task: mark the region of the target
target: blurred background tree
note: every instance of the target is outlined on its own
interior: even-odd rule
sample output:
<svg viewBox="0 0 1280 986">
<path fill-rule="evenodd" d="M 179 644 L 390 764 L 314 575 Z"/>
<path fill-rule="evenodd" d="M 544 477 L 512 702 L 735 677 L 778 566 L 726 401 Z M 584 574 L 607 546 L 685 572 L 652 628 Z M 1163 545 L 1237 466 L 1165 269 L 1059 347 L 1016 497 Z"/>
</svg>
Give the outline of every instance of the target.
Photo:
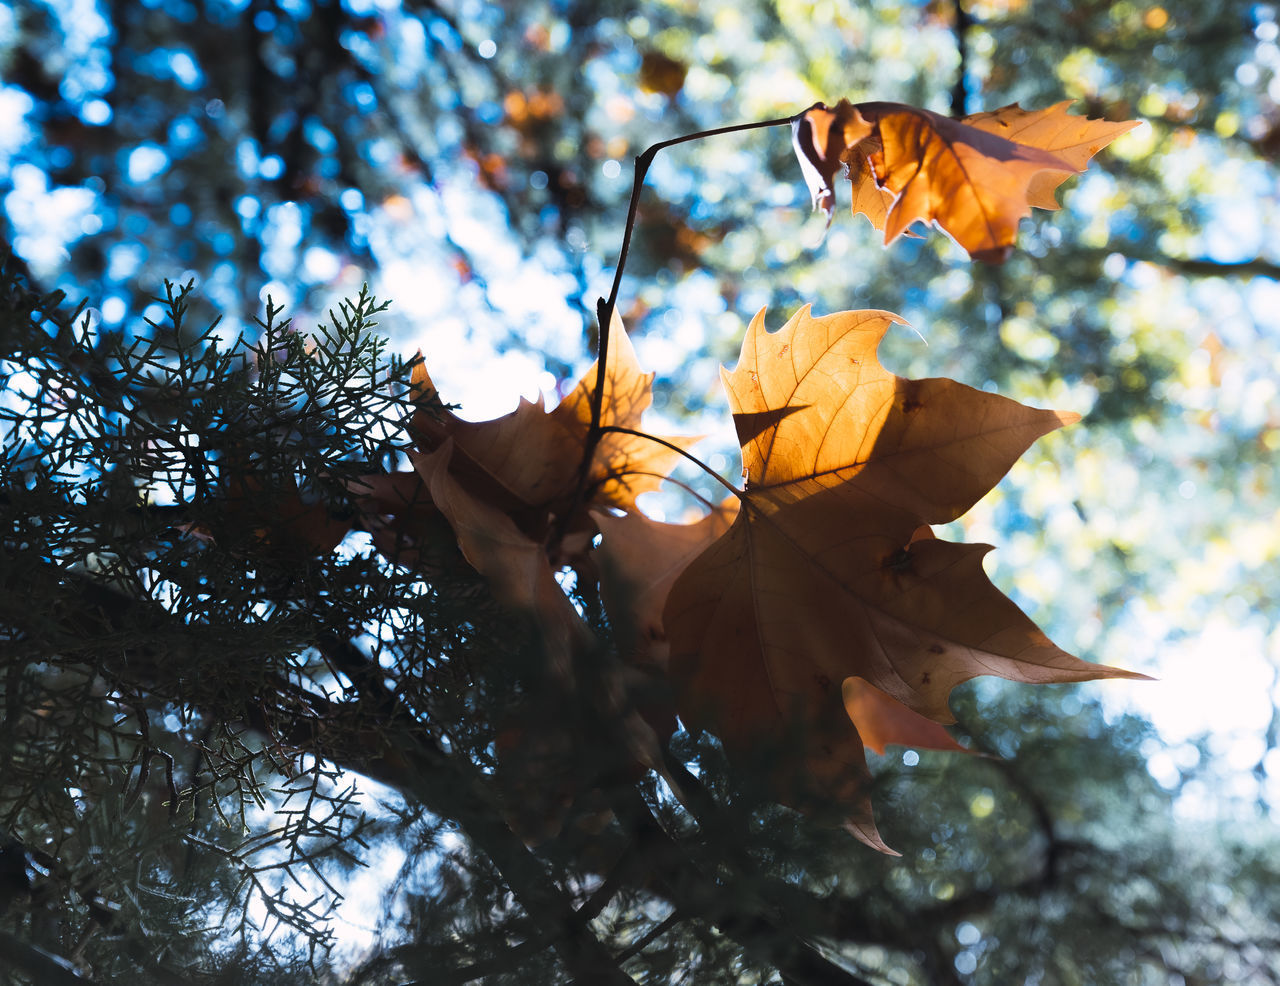
<svg viewBox="0 0 1280 986">
<path fill-rule="evenodd" d="M 1280 333 L 1274 156 L 1280 144 L 1280 31 L 1272 5 L 1240 2 L 1068 2 L 1064 0 L 535 2 L 371 0 L 32 0 L 0 4 L 0 177 L 7 248 L 5 355 L 38 350 L 48 381 L 94 380 L 115 335 L 189 350 L 259 334 L 269 297 L 305 328 L 366 282 L 393 306 L 375 317 L 401 354 L 422 347 L 443 394 L 474 418 L 509 409 L 516 389 L 554 391 L 590 361 L 596 296 L 606 293 L 620 243 L 632 157 L 653 141 L 698 129 L 793 114 L 817 100 L 901 100 L 946 113 L 1073 100 L 1090 114 L 1147 119 L 1063 193 L 1064 210 L 1025 222 L 1019 250 L 999 269 L 973 265 L 940 233 L 882 248 L 865 222 L 840 212 L 824 240 L 783 133 L 752 132 L 665 150 L 651 173 L 620 305 L 644 366 L 656 370 L 659 419 L 713 435 L 702 455 L 730 476 L 736 453 L 718 409 L 716 363 L 734 361 L 745 320 L 766 304 L 775 326 L 795 309 L 889 308 L 918 328 L 886 339 L 881 359 L 903 376 L 943 375 L 1087 418 L 1041 444 L 953 533 L 998 544 L 991 575 L 1069 651 L 1162 676 L 1162 685 L 1027 690 L 974 683 L 955 701 L 965 737 L 1003 760 L 892 752 L 876 763 L 886 792 L 881 826 L 905 858 L 886 861 L 737 795 L 749 861 L 700 857 L 728 898 L 771 903 L 723 914 L 704 887 L 643 886 L 631 872 L 604 884 L 562 839 L 539 852 L 560 902 L 591 903 L 590 936 L 637 982 L 839 982 L 837 966 L 873 983 L 1260 983 L 1280 980 L 1275 838 L 1266 821 L 1280 790 L 1280 632 L 1276 627 Z M 336 982 L 549 981 L 582 971 L 531 928 L 509 869 L 438 790 L 358 795 L 320 759 L 303 770 L 265 743 L 291 710 L 274 685 L 258 722 L 238 697 L 170 682 L 165 705 L 101 694 L 93 675 L 71 674 L 66 640 L 169 643 L 174 627 L 80 625 L 28 655 L 34 617 L 57 624 L 95 588 L 41 582 L 29 549 L 44 536 L 12 489 L 5 500 L 7 564 L 5 847 L 4 933 L 33 983 L 41 956 L 63 956 L 104 981 L 123 974 L 229 982 L 314 977 L 308 958 Z M 289 594 L 290 558 L 249 570 L 231 554 L 177 609 L 184 628 L 221 626 Z M 359 607 L 325 617 L 352 633 L 420 585 L 371 563 L 358 547 L 308 571 L 312 599 L 375 584 Z M 482 600 L 457 585 L 447 598 L 425 593 L 414 660 L 521 645 L 485 636 Z M 274 787 L 295 783 L 335 811 L 263 843 L 315 864 L 334 884 L 276 885 L 245 846 L 296 816 Z M 285 665 L 325 660 L 337 685 L 352 685 L 336 644 L 281 618 L 231 650 Z M 67 520 L 64 541 L 118 549 L 132 487 Z M 323 422 L 308 477 L 338 471 L 368 433 L 341 416 Z M 360 904 L 328 954 L 321 913 L 341 888 Z M 419 679 L 446 721 L 479 700 L 464 689 Z M 178 827 L 166 815 L 166 755 L 190 796 Z M 165 279 L 198 283 L 180 326 L 163 297 Z M 44 708 L 57 733 L 15 734 L 18 709 Z M 398 773 L 335 748 L 329 762 L 387 781 Z M 86 336 L 45 293 L 88 301 Z M 343 873 L 343 849 L 378 867 L 363 881 Z M 30 381 L 5 362 L 8 409 Z M 339 315 L 352 333 L 375 319 L 371 305 Z M 271 779 L 256 795 L 241 773 L 248 758 Z M 260 442 L 249 414 L 226 441 Z M 694 750 L 718 795 L 714 749 Z M 365 813 L 362 847 L 342 820 Z M 494 732 L 453 741 L 482 752 Z M 99 425 L 125 411 L 104 398 Z M 232 385 L 209 369 L 211 393 Z M 681 506 L 655 497 L 655 515 Z"/>
</svg>

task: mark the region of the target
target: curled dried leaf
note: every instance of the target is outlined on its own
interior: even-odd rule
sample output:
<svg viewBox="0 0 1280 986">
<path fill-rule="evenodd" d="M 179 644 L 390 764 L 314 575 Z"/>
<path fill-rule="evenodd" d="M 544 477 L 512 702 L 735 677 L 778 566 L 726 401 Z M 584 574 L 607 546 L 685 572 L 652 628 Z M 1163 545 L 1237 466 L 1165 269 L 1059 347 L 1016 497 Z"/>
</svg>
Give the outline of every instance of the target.
<svg viewBox="0 0 1280 986">
<path fill-rule="evenodd" d="M 976 260 L 1003 262 L 1014 244 L 1018 223 L 1034 207 L 1057 209 L 1054 190 L 1069 177 L 1084 170 L 1093 154 L 1138 123 L 1083 119 L 1066 113 L 1067 102 L 1037 111 L 1025 111 L 1014 105 L 956 120 L 922 109 L 890 102 L 841 103 L 832 108 L 819 103 L 793 119 L 793 143 L 815 205 L 831 216 L 834 208 L 833 178 L 842 168 L 854 187 L 853 213 L 864 213 L 889 243 L 916 221 L 933 222 L 953 237 Z"/>
</svg>

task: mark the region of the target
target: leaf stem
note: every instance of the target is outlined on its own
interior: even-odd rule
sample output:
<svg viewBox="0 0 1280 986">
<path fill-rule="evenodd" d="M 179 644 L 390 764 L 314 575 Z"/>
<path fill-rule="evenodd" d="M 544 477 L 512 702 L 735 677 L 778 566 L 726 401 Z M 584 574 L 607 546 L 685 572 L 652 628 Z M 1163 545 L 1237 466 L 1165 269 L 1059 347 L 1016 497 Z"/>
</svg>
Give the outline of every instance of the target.
<svg viewBox="0 0 1280 986">
<path fill-rule="evenodd" d="M 702 495 L 685 482 L 666 476 L 668 477 L 658 477 L 663 481 L 671 484 L 681 489 L 705 507 L 710 512 L 714 512 L 717 508 L 717 504 Z"/>
<path fill-rule="evenodd" d="M 630 198 L 623 242 L 608 299 L 601 299 L 597 304 L 597 313 L 601 318 L 600 362 L 603 366 L 607 340 L 607 329 L 609 322 L 604 316 L 611 316 L 616 306 L 616 302 L 628 255 L 638 209 L 638 200 L 648 171 L 658 152 L 665 148 L 699 139 L 755 129 L 761 129 L 791 124 L 791 117 L 742 124 L 738 124 L 687 134 L 653 144 L 636 158 L 632 193 Z M 600 382 L 604 375 L 597 378 L 597 397 L 601 392 Z"/>
<path fill-rule="evenodd" d="M 663 446 L 677 453 L 699 467 L 723 486 L 734 496 L 741 497 L 743 492 L 721 476 L 705 463 L 691 453 L 675 444 L 662 438 L 637 430 L 615 425 L 605 425 L 598 429 L 601 434 L 610 433 L 625 434 L 645 439 Z"/>
<path fill-rule="evenodd" d="M 641 191 L 650 166 L 660 150 L 686 142 L 732 133 L 790 125 L 793 117 L 787 117 L 721 127 L 687 134 L 653 144 L 635 158 L 634 175 L 622 245 L 608 299 L 598 299 L 596 308 L 599 330 L 597 372 L 591 403 L 591 420 L 584 446 L 584 451 L 577 484 L 577 499 L 582 498 L 595 450 L 604 432 L 600 424 L 608 364 L 609 332 L 632 239 Z M 718 474 L 712 473 L 722 483 L 728 485 Z M 579 504 L 565 516 L 572 516 Z M 707 467 L 695 459 L 700 466 Z"/>
</svg>

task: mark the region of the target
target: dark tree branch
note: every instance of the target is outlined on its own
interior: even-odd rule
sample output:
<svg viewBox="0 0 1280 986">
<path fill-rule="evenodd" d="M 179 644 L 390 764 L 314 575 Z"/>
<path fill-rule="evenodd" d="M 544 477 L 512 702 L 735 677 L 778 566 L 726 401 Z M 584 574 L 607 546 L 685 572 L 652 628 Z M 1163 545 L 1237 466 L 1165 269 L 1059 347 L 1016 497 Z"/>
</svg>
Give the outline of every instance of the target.
<svg viewBox="0 0 1280 986">
<path fill-rule="evenodd" d="M 951 92 L 951 115 L 956 118 L 960 118 L 968 114 L 968 92 L 967 81 L 968 57 L 968 32 L 974 20 L 964 6 L 964 0 L 953 0 L 954 20 L 953 29 L 955 36 L 958 55 L 957 77 Z"/>
<path fill-rule="evenodd" d="M 725 126 L 680 136 L 652 144 L 635 159 L 633 183 L 619 256 L 608 298 L 598 299 L 596 309 L 599 333 L 597 372 L 591 403 L 591 419 L 585 442 L 576 488 L 575 503 L 565 515 L 565 522 L 577 512 L 587 496 L 587 482 L 595 451 L 602 437 L 601 419 L 608 366 L 608 348 L 609 330 L 616 306 L 636 221 L 640 195 L 649 169 L 660 150 L 681 144 L 709 137 L 792 124 L 792 117 Z M 561 529 L 557 534 L 562 538 L 566 530 Z"/>
<path fill-rule="evenodd" d="M 825 957 L 810 941 L 781 924 L 765 896 L 759 889 L 760 874 L 737 874 L 723 881 L 704 871 L 697 860 L 663 828 L 637 790 L 628 787 L 616 807 L 635 844 L 642 847 L 648 884 L 669 900 L 680 914 L 709 921 L 749 952 L 775 966 L 787 984 L 798 986 L 872 986 L 869 982 Z"/>
<path fill-rule="evenodd" d="M 321 714 L 292 720 L 292 729 L 284 736 L 255 703 L 246 702 L 245 714 L 250 725 L 277 742 L 307 749 L 396 788 L 440 816 L 455 819 L 504 876 L 512 892 L 549 941 L 577 983 L 628 986 L 633 983 L 576 913 L 570 900 L 505 823 L 484 783 L 434 743 L 418 721 L 401 711 L 381 680 L 381 672 L 350 645 L 333 638 L 320 642 L 333 664 L 350 677 L 365 701 L 340 704 L 313 697 L 311 703 Z M 19 631 L 34 630 L 57 651 L 59 641 L 73 652 L 108 638 L 120 638 L 127 656 L 119 668 L 100 667 L 102 673 L 118 672 L 129 688 L 147 692 L 157 707 L 176 696 L 196 707 L 219 707 L 219 681 L 187 675 L 181 655 L 160 643 L 184 633 L 182 623 L 149 600 L 134 600 L 91 579 L 47 565 L 41 596 L 66 600 L 58 611 L 69 614 L 67 626 L 52 628 L 42 616 L 7 607 L 0 611 L 0 620 Z M 285 679 L 268 678 L 262 688 L 285 690 Z M 135 643 L 142 637 L 155 637 L 156 650 Z M 23 623 L 35 618 L 42 626 L 26 628 Z M 17 597 L 5 590 L 0 600 Z"/>
<path fill-rule="evenodd" d="M 382 682 L 385 673 L 348 642 L 332 635 L 317 642 L 332 666 L 348 677 L 361 700 L 340 702 L 308 695 L 311 714 L 289 720 L 287 730 L 271 720 L 259 704 L 245 703 L 246 724 L 283 746 L 304 749 L 393 787 L 438 815 L 456 820 L 476 847 L 493 862 L 528 915 L 578 983 L 624 985 L 632 982 L 586 924 L 621 885 L 646 886 L 668 899 L 684 916 L 704 919 L 782 972 L 788 982 L 809 986 L 871 986 L 867 982 L 835 964 L 773 914 L 777 904 L 738 878 L 727 884 L 702 870 L 690 853 L 663 830 L 633 786 L 621 788 L 637 852 L 624 858 L 604 891 L 578 910 L 504 820 L 488 783 L 457 757 L 444 752 Z M 131 637 L 155 635 L 164 640 L 167 623 L 176 620 L 147 600 L 132 600 L 79 574 L 52 571 L 45 591 L 66 597 L 62 612 L 79 615 L 56 636 L 74 649 L 76 638 L 100 639 L 132 626 Z M 128 683 L 142 695 L 148 685 L 159 687 L 147 697 L 161 705 L 179 684 L 181 656 L 168 649 L 164 662 L 151 657 L 146 646 L 129 648 Z M 217 681 L 183 680 L 184 700 L 197 707 L 217 701 L 201 688 L 218 689 Z M 268 676 L 260 691 L 286 693 L 289 683 L 280 676 Z M 9 625 L 21 624 L 20 612 L 5 613 Z M 833 938 L 847 938 L 850 929 L 831 929 Z M 805 896 L 794 888 L 787 888 L 789 897 Z M 736 871 L 744 862 L 735 854 Z"/>
<path fill-rule="evenodd" d="M 1101 258 L 1117 252 L 1131 260 L 1150 263 L 1189 277 L 1217 277 L 1246 279 L 1259 276 L 1280 280 L 1280 264 L 1260 257 L 1248 260 L 1223 262 L 1202 258 L 1177 257 L 1145 250 L 1135 244 L 1123 243 L 1113 243 L 1094 252 Z"/>
<path fill-rule="evenodd" d="M 381 680 L 381 672 L 372 662 L 359 660 L 357 648 L 344 641 L 330 639 L 326 650 L 354 683 L 368 704 L 382 713 L 380 727 L 374 732 L 388 748 L 379 779 L 414 797 L 432 812 L 457 821 L 472 841 L 485 853 L 503 875 L 516 899 L 545 935 L 575 980 L 587 986 L 633 984 L 577 913 L 568 897 L 553 881 L 536 858 L 506 824 L 487 785 L 454 756 L 445 753 L 410 715 L 398 711 L 394 698 Z M 341 736 L 347 732 L 340 724 L 351 713 L 335 708 L 333 716 L 320 721 Z M 367 770 L 369 764 L 351 763 L 355 770 Z M 327 749 L 321 734 L 321 751 Z M 369 736 L 367 725 L 359 730 Z"/>
<path fill-rule="evenodd" d="M 44 986 L 91 986 L 95 981 L 79 973 L 70 962 L 19 938 L 11 932 L 0 929 L 0 963 L 22 971 Z"/>
</svg>

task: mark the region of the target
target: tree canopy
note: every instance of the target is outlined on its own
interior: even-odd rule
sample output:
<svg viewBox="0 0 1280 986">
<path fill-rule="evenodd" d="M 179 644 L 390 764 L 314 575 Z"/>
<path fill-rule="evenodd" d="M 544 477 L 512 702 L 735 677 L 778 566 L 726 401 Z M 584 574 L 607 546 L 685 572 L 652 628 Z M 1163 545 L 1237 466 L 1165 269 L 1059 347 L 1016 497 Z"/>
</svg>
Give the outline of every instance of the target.
<svg viewBox="0 0 1280 986">
<path fill-rule="evenodd" d="M 1272 8 L 1251 3 L 879 2 L 420 3 L 415 0 L 166 0 L 110 4 L 0 3 L 0 191 L 3 195 L 0 538 L 0 968 L 20 982 L 392 982 L 1003 983 L 1280 981 L 1276 839 L 1265 823 L 1277 789 L 1276 624 L 1280 337 L 1273 237 L 1280 25 Z M 1084 420 L 1038 441 L 990 495 L 948 493 L 918 518 L 896 486 L 888 571 L 902 577 L 942 550 L 909 532 L 930 523 L 941 540 L 996 543 L 986 569 L 998 587 L 1069 653 L 1168 679 L 1167 683 L 1005 686 L 983 677 L 950 693 L 951 732 L 856 733 L 857 791 L 897 858 L 873 852 L 778 777 L 826 777 L 809 747 L 803 765 L 747 759 L 690 661 L 712 599 L 775 544 L 749 524 L 792 507 L 788 483 L 820 483 L 820 457 L 793 469 L 747 448 L 763 435 L 785 450 L 819 402 L 751 404 L 744 334 L 763 307 L 791 333 L 850 308 L 888 310 L 911 324 L 854 353 L 929 405 L 935 377 L 959 381 L 966 410 L 1019 402 Z M 611 323 L 598 318 L 620 260 L 635 157 L 660 139 L 801 114 L 820 100 L 878 185 L 893 187 L 888 104 L 909 104 L 943 120 L 1068 100 L 1090 118 L 1145 120 L 1056 192 L 1064 208 L 1025 219 L 1003 264 L 971 263 L 963 232 L 900 237 L 887 248 L 838 181 L 829 229 L 783 131 L 745 130 L 667 147 L 651 159 L 615 304 L 622 325 L 599 392 L 590 365 Z M 637 539 L 723 537 L 749 552 L 644 576 L 684 602 L 646 610 L 621 545 L 637 494 L 650 517 Z M 697 433 L 696 458 L 733 481 L 741 438 L 748 477 L 739 520 L 713 512 L 696 534 L 658 532 L 725 491 L 680 452 Z M 1149 686 L 1201 704 L 1148 722 L 1128 697 Z M 656 618 L 670 633 L 674 687 L 633 656 L 667 644 L 644 628 Z M 719 393 L 716 364 L 738 365 L 729 380 L 736 435 Z M 905 689 L 890 698 L 913 715 L 939 709 Z M 827 534 L 806 521 L 807 556 L 819 565 Z M 768 592 L 802 600 L 818 591 L 789 577 Z M 500 452 L 539 463 L 513 476 Z M 875 452 L 830 470 L 875 469 Z"/>
</svg>

